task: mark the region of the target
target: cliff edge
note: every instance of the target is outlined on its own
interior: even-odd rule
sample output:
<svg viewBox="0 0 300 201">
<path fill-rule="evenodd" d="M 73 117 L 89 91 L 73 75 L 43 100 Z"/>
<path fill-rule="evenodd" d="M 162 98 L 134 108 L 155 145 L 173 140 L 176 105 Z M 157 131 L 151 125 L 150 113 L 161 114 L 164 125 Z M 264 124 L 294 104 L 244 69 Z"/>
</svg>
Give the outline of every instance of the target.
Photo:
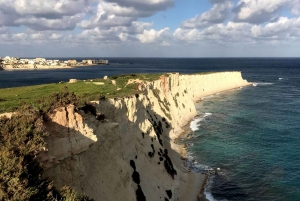
<svg viewBox="0 0 300 201">
<path fill-rule="evenodd" d="M 147 200 L 152 201 L 165 200 L 197 200 L 206 175 L 203 175 L 189 172 L 183 165 L 180 152 L 180 147 L 173 141 L 184 132 L 183 127 L 197 114 L 194 102 L 205 96 L 217 93 L 222 91 L 249 85 L 247 81 L 242 79 L 241 72 L 221 72 L 223 73 L 200 74 L 188 75 L 170 74 L 163 76 L 158 80 L 150 82 L 140 81 L 138 86 L 141 93 L 126 97 L 110 99 L 101 98 L 101 100 L 92 102 L 90 107 L 79 111 L 72 105 L 59 108 L 53 111 L 45 125 L 49 135 L 46 139 L 47 147 L 40 155 L 40 159 L 43 163 L 45 168 L 45 177 L 53 180 L 55 185 L 60 186 L 67 185 L 81 192 L 85 193 L 95 200 L 108 201 L 114 200 L 139 201 Z"/>
</svg>

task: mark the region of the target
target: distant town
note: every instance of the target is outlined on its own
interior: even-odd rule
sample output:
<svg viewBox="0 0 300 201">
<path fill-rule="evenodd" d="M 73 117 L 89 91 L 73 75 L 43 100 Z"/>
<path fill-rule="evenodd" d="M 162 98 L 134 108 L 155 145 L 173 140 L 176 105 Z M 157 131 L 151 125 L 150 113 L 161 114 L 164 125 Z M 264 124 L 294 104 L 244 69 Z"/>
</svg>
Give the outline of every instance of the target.
<svg viewBox="0 0 300 201">
<path fill-rule="evenodd" d="M 79 66 L 86 66 L 97 65 L 101 64 L 108 65 L 110 61 L 106 60 L 93 60 L 91 59 L 83 60 L 80 62 L 76 60 L 51 60 L 43 58 L 28 59 L 24 58 L 12 57 L 7 56 L 3 58 L 0 57 L 0 67 L 1 67 L 5 70 L 29 69 L 39 69 L 60 68 L 69 68 Z"/>
</svg>

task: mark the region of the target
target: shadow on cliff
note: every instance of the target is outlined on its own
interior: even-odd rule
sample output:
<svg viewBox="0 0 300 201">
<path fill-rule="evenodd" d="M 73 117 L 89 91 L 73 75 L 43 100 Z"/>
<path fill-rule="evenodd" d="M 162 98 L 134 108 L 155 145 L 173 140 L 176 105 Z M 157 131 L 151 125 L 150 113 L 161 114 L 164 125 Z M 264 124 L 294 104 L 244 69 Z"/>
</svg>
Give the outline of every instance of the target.
<svg viewBox="0 0 300 201">
<path fill-rule="evenodd" d="M 131 135 L 133 141 L 135 136 L 136 146 L 140 146 L 144 148 L 142 153 L 136 151 L 135 156 L 128 161 L 126 161 L 131 167 L 131 177 L 133 182 L 137 185 L 135 190 L 136 194 L 136 200 L 139 201 L 149 200 L 147 193 L 143 193 L 147 191 L 141 182 L 145 173 L 142 174 L 139 168 L 139 159 L 142 154 L 146 153 L 147 157 L 151 164 L 159 166 L 163 166 L 164 171 L 170 176 L 167 176 L 173 180 L 178 176 L 178 171 L 183 171 L 183 162 L 179 153 L 171 149 L 171 140 L 169 136 L 170 131 L 173 129 L 171 123 L 165 117 L 155 113 L 151 104 L 151 100 L 145 94 L 143 97 L 148 100 L 149 104 L 145 106 L 140 99 L 142 97 L 137 94 L 134 96 L 115 99 L 115 101 L 121 101 L 123 106 L 126 106 L 126 100 L 136 98 L 136 109 L 132 116 L 139 117 L 134 121 L 129 121 L 128 124 L 132 124 L 136 130 L 131 133 L 139 133 L 136 135 Z M 120 119 L 128 119 L 127 113 L 130 108 L 123 107 L 118 109 L 107 100 L 101 100 L 99 104 L 100 112 L 105 112 L 105 109 L 101 109 L 101 105 L 104 104 L 108 107 L 112 107 L 116 110 L 124 110 L 124 112 L 117 112 L 118 116 L 114 115 L 114 113 L 110 113 L 104 114 L 107 120 L 115 122 L 120 122 Z M 166 201 L 172 198 L 173 194 L 170 185 L 168 189 L 165 189 L 165 196 L 164 198 Z M 142 130 L 138 127 L 144 123 L 149 120 L 150 125 L 146 130 Z M 161 188 L 159 184 L 165 182 L 161 180 L 157 180 L 157 182 L 153 188 Z M 130 130 L 126 130 L 123 134 L 120 128 L 120 136 L 125 135 Z M 153 180 L 156 179 L 153 175 Z M 143 182 L 147 184 L 147 181 Z"/>
<path fill-rule="evenodd" d="M 69 114 L 67 107 L 62 107 L 59 109 L 67 112 L 62 114 L 59 119 L 62 123 L 60 124 L 54 121 L 48 116 L 44 122 L 45 131 L 49 134 L 45 140 L 47 146 L 47 150 L 40 153 L 40 157 L 44 167 L 47 169 L 63 162 L 63 160 L 74 156 L 88 150 L 97 141 L 97 137 L 91 131 L 89 133 L 84 125 L 88 125 L 90 122 L 85 119 L 95 119 L 94 123 L 98 121 L 94 118 L 96 117 L 91 114 L 83 115 L 82 122 L 78 122 L 77 123 L 78 119 L 74 118 L 73 126 L 69 124 L 69 117 L 73 114 Z M 80 115 L 78 114 L 74 109 L 74 114 Z M 80 133 L 78 127 L 82 129 Z M 82 130 L 86 131 L 83 135 Z M 80 127 L 79 123 L 82 123 L 82 126 Z M 73 128 L 77 126 L 77 130 Z"/>
<path fill-rule="evenodd" d="M 91 105 L 79 112 L 83 116 L 82 120 L 83 125 L 93 128 L 97 139 L 84 135 L 80 132 L 65 125 L 61 125 L 52 121 L 48 121 L 46 125 L 48 132 L 52 134 L 47 139 L 48 147 L 49 151 L 44 156 L 44 163 L 51 168 L 45 170 L 47 176 L 60 186 L 67 185 L 77 190 L 82 191 L 95 200 L 131 200 L 134 196 L 137 201 L 154 200 L 164 199 L 166 201 L 173 198 L 174 192 L 172 192 L 174 181 L 178 179 L 178 173 L 184 171 L 180 154 L 171 149 L 171 141 L 169 134 L 173 128 L 167 118 L 154 112 L 151 102 L 146 95 L 138 95 L 115 99 L 115 101 L 120 101 L 122 107 L 118 108 L 111 102 L 106 99 L 100 100 L 99 104 Z M 127 108 L 129 100 L 134 100 L 136 111 L 131 115 L 137 117 L 133 122 L 128 119 L 128 114 L 131 108 Z M 141 130 L 140 126 L 147 123 L 147 128 Z M 70 118 L 70 114 L 66 113 L 66 119 Z M 152 171 L 161 171 L 156 174 L 162 176 L 158 176 Z M 146 99 L 149 104 L 142 104 Z M 149 179 L 154 180 L 150 182 Z"/>
</svg>

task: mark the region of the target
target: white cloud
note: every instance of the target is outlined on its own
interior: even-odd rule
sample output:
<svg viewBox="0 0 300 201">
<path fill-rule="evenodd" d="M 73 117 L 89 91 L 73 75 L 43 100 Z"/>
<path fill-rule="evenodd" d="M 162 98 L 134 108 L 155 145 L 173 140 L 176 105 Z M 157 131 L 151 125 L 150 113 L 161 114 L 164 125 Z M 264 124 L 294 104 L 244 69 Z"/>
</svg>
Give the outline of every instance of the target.
<svg viewBox="0 0 300 201">
<path fill-rule="evenodd" d="M 47 40 L 48 38 L 48 36 L 46 34 L 42 33 L 32 33 L 34 34 L 30 34 L 30 38 L 36 41 Z"/>
<path fill-rule="evenodd" d="M 246 42 L 250 40 L 251 36 L 251 32 L 250 32 L 252 25 L 251 25 L 247 23 L 240 23 L 228 22 L 226 25 L 222 24 L 218 24 L 210 26 L 200 31 L 194 28 L 195 29 L 186 29 L 178 28 L 174 33 L 174 37 L 179 40 L 189 42 L 193 42 L 202 41 L 219 43 L 236 42 Z"/>
<path fill-rule="evenodd" d="M 290 5 L 291 13 L 294 15 L 300 15 L 300 0 L 291 0 Z"/>
<path fill-rule="evenodd" d="M 271 23 L 266 24 L 265 26 L 257 25 L 253 26 L 251 30 L 254 37 L 257 38 L 267 40 L 265 39 L 272 40 L 284 40 L 282 39 L 288 40 L 300 37 L 300 18 L 294 18 L 290 19 L 286 17 L 280 17 L 278 21 Z"/>
<path fill-rule="evenodd" d="M 137 37 L 142 43 L 156 43 L 163 42 L 168 43 L 165 41 L 164 40 L 168 38 L 169 34 L 169 28 L 165 28 L 158 31 L 157 31 L 153 29 L 148 30 L 144 30 L 142 34 L 138 34 Z"/>
<path fill-rule="evenodd" d="M 109 9 L 114 6 L 110 3 L 106 3 L 102 2 L 98 4 L 96 14 L 92 16 L 88 20 L 84 20 L 77 24 L 82 28 L 89 29 L 91 29 L 97 27 L 105 27 L 126 26 L 130 26 L 133 20 L 134 22 L 135 18 L 131 16 L 129 16 L 130 11 L 128 9 L 120 7 L 121 6 L 116 5 L 117 8 L 113 9 Z"/>
<path fill-rule="evenodd" d="M 175 0 L 56 0 L 43 1 L 39 0 L 0 0 L 0 44 L 21 44 L 34 45 L 34 44 L 51 46 L 58 43 L 60 47 L 80 46 L 101 46 L 105 44 L 109 47 L 128 47 L 132 45 L 139 48 L 149 50 L 164 48 L 184 45 L 196 47 L 200 44 L 225 46 L 245 44 L 274 44 L 279 41 L 289 42 L 300 39 L 300 0 L 241 0 L 237 1 L 231 0 L 207 0 L 212 7 L 205 12 L 199 13 L 192 18 L 185 20 L 173 33 L 174 23 L 168 28 L 158 29 L 155 22 L 142 22 L 141 19 L 159 13 L 155 18 L 165 16 L 169 17 L 167 12 L 158 13 L 174 6 Z M 164 21 L 169 21 L 170 17 L 159 22 L 160 27 Z M 287 17 L 282 17 L 282 13 L 286 14 Z"/>
<path fill-rule="evenodd" d="M 49 0 L 45 1 L 37 0 L 15 0 L 13 6 L 16 12 L 22 16 L 27 15 L 32 15 L 38 17 L 42 17 L 48 19 L 59 19 L 63 17 L 61 16 L 71 16 L 75 15 L 79 13 L 85 13 L 87 8 L 88 10 L 89 8 L 89 1 L 79 0 Z"/>
<path fill-rule="evenodd" d="M 172 0 L 146 0 L 148 1 L 142 0 L 106 0 L 106 1 L 111 3 L 115 3 L 121 6 L 122 7 L 128 7 L 136 9 L 134 10 L 139 10 L 139 11 L 156 13 L 156 12 L 164 10 L 173 6 L 174 5 L 174 1 Z"/>
<path fill-rule="evenodd" d="M 15 23 L 21 25 L 25 25 L 30 28 L 34 30 L 39 30 L 37 31 L 46 30 L 73 30 L 76 26 L 77 22 L 81 20 L 82 16 L 78 15 L 74 15 L 76 16 L 65 16 L 61 19 L 55 19 L 37 18 L 33 17 L 27 18 L 22 18 L 15 21 Z"/>
<path fill-rule="evenodd" d="M 121 1 L 108 1 L 110 2 L 101 1 L 97 4 L 97 12 L 88 19 L 84 20 L 78 24 L 81 28 L 90 29 L 97 27 L 102 27 L 102 26 L 106 27 L 127 26 L 131 26 L 131 23 L 138 20 L 140 18 L 152 16 L 152 15 L 173 5 L 173 0 L 152 0 L 148 1 L 134 0 L 123 0 Z"/>
<path fill-rule="evenodd" d="M 67 30 L 74 29 L 77 23 L 82 20 L 85 15 L 90 12 L 92 8 L 90 4 L 92 2 L 89 0 L 49 0 L 45 1 L 35 0 L 10 0 L 12 1 L 0 0 L 0 25 L 11 26 L 19 26 L 23 25 L 36 30 Z"/>
<path fill-rule="evenodd" d="M 195 29 L 189 29 L 177 28 L 173 34 L 173 35 L 175 39 L 188 42 L 197 41 L 200 39 L 200 35 L 198 30 L 194 28 Z"/>
<path fill-rule="evenodd" d="M 227 1 L 234 1 L 232 0 L 208 0 L 210 3 L 215 4 L 223 3 Z"/>
<path fill-rule="evenodd" d="M 196 15 L 195 17 L 190 19 L 183 22 L 182 21 L 181 27 L 184 28 L 203 28 L 208 26 L 212 24 L 219 23 L 223 23 L 227 18 L 229 14 L 230 8 L 232 8 L 232 3 L 228 1 L 226 1 L 223 3 L 215 4 L 210 10 L 200 15 Z"/>
<path fill-rule="evenodd" d="M 236 14 L 234 20 L 240 22 L 246 22 L 256 24 L 267 22 L 280 16 L 280 10 L 281 12 L 284 8 L 291 0 L 240 0 L 237 6 L 233 10 Z"/>
<path fill-rule="evenodd" d="M 19 40 L 25 40 L 27 38 L 27 34 L 23 33 L 16 33 L 18 34 L 14 34 L 12 35 L 12 39 Z"/>
</svg>

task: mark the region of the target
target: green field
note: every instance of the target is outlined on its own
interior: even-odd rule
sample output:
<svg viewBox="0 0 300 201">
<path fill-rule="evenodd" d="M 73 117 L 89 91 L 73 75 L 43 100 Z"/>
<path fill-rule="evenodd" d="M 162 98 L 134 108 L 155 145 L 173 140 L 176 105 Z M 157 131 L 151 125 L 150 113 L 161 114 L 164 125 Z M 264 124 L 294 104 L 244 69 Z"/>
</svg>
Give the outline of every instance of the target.
<svg viewBox="0 0 300 201">
<path fill-rule="evenodd" d="M 84 80 L 86 81 L 78 81 L 74 83 L 58 83 L 21 87 L 0 89 L 0 113 L 7 112 L 11 112 L 17 109 L 23 103 L 27 103 L 31 104 L 35 106 L 39 109 L 48 102 L 51 101 L 51 95 L 59 93 L 62 93 L 66 91 L 73 92 L 80 101 L 80 103 L 87 102 L 93 100 L 98 100 L 104 96 L 107 98 L 122 97 L 132 95 L 139 93 L 138 89 L 138 85 L 134 83 L 127 85 L 129 79 L 138 79 L 148 81 L 152 81 L 158 79 L 162 74 L 133 74 L 129 75 L 123 75 L 113 76 L 106 80 L 102 79 Z M 99 85 L 99 82 L 104 83 L 103 85 Z M 115 81 L 116 85 L 111 82 Z"/>
</svg>

